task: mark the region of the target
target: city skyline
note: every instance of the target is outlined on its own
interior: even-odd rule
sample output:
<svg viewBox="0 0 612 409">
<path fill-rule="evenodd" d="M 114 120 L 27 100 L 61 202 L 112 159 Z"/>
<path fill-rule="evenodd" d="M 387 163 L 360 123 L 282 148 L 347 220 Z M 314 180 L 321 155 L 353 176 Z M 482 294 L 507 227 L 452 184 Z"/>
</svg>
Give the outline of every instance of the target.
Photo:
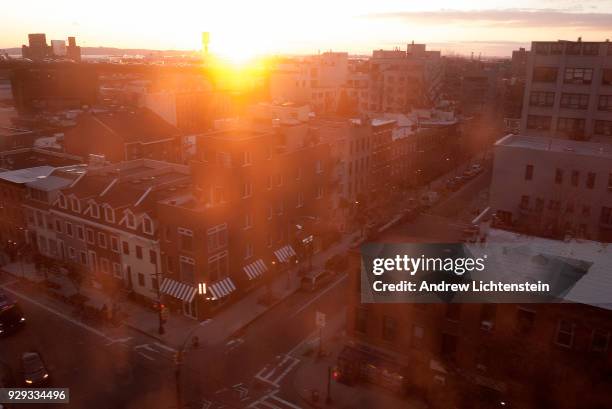
<svg viewBox="0 0 612 409">
<path fill-rule="evenodd" d="M 317 1 L 296 8 L 296 4 L 276 4 L 270 0 L 253 4 L 231 1 L 209 7 L 189 1 L 180 1 L 169 7 L 144 8 L 138 4 L 116 4 L 112 1 L 102 10 L 88 10 L 69 0 L 46 5 L 33 1 L 7 11 L 7 27 L 0 35 L 0 48 L 18 47 L 25 42 L 28 33 L 45 32 L 50 40 L 75 35 L 83 47 L 108 47 L 161 50 L 199 50 L 202 30 L 211 32 L 210 51 L 238 61 L 269 54 L 311 54 L 327 50 L 347 51 L 352 54 L 370 54 L 373 49 L 403 47 L 408 42 L 426 43 L 446 54 L 450 53 L 508 57 L 513 49 L 528 45 L 530 41 L 554 38 L 567 40 L 602 41 L 609 37 L 607 29 L 612 18 L 612 6 L 593 1 L 579 3 L 572 1 L 551 2 L 547 0 L 510 2 L 504 0 L 492 2 L 435 0 L 425 6 L 407 5 L 395 0 L 388 0 L 374 4 L 361 1 L 351 4 L 350 10 L 341 4 L 328 4 Z M 107 30 L 111 21 L 113 30 Z"/>
</svg>

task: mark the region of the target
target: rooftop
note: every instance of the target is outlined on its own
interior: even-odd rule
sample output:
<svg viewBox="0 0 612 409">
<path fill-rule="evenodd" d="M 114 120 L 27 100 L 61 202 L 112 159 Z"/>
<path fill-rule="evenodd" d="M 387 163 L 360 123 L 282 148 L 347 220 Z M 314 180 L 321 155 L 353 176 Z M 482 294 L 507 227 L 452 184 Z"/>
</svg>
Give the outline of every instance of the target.
<svg viewBox="0 0 612 409">
<path fill-rule="evenodd" d="M 51 166 L 39 166 L 35 167 L 3 172 L 0 173 L 0 179 L 10 182 L 19 184 L 23 184 L 31 182 L 41 178 L 45 178 L 51 174 L 55 168 Z"/>
<path fill-rule="evenodd" d="M 563 152 L 575 153 L 580 155 L 601 157 L 608 158 L 612 158 L 612 145 L 602 143 L 571 140 L 567 139 L 543 137 L 537 137 L 522 135 L 509 134 L 496 142 L 495 146 L 502 146 L 564 153 Z"/>
</svg>

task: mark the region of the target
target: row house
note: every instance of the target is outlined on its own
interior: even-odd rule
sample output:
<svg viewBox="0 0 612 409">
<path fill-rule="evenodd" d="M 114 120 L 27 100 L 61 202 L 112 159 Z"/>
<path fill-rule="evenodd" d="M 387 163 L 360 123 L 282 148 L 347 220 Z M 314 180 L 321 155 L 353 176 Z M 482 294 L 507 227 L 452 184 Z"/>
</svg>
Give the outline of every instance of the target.
<svg viewBox="0 0 612 409">
<path fill-rule="evenodd" d="M 299 262 L 303 262 L 325 245 L 330 197 L 328 183 L 330 174 L 329 147 L 303 122 L 297 120 L 273 121 L 274 126 L 251 123 L 232 129 L 217 131 L 202 135 L 198 139 L 198 159 L 191 164 L 195 188 L 189 195 L 164 201 L 160 206 L 160 224 L 164 232 L 160 240 L 165 280 L 162 290 L 181 305 L 186 315 L 201 319 L 208 316 L 233 298 L 264 281 L 275 277 Z"/>
<path fill-rule="evenodd" d="M 570 275 L 575 268 L 581 279 L 564 297 L 564 303 L 532 304 L 503 303 L 493 304 L 419 304 L 415 303 L 389 304 L 361 302 L 360 253 L 352 252 L 348 297 L 347 344 L 338 359 L 339 380 L 348 383 L 371 383 L 399 393 L 426 395 L 432 407 L 464 407 L 577 408 L 608 407 L 612 361 L 610 310 L 606 295 L 609 290 L 609 265 L 612 254 L 605 244 L 584 241 L 562 242 L 491 229 L 488 242 L 504 243 L 505 248 L 499 247 L 495 257 L 509 257 L 512 274 L 523 274 L 531 268 L 541 268 L 543 263 L 557 266 Z"/>
<path fill-rule="evenodd" d="M 61 258 L 78 266 L 89 273 L 88 277 L 112 291 L 123 287 L 137 298 L 146 299 L 157 299 L 160 275 L 158 229 L 156 203 L 161 199 L 175 195 L 189 184 L 189 169 L 185 166 L 150 160 L 135 160 L 89 170 L 68 187 L 61 190 L 52 204 L 50 211 Z"/>
</svg>

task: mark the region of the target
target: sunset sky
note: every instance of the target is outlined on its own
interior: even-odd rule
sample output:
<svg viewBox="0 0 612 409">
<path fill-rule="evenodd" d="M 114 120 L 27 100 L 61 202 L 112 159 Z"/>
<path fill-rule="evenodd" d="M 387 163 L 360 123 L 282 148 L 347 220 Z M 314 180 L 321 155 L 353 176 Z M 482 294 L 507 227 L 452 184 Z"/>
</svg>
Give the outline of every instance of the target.
<svg viewBox="0 0 612 409">
<path fill-rule="evenodd" d="M 38 1 L 22 0 L 3 7 L 3 22 L 0 31 L 0 48 L 15 47 L 27 42 L 27 33 L 45 31 L 48 40 L 65 38 L 69 35 L 76 35 L 80 46 L 108 46 L 125 48 L 178 49 L 192 50 L 200 48 L 201 31 L 211 31 L 211 52 L 229 56 L 248 56 L 276 53 L 305 54 L 329 49 L 368 54 L 375 48 L 391 48 L 411 41 L 428 43 L 432 49 L 465 54 L 472 52 L 486 56 L 503 56 L 532 40 L 576 39 L 580 35 L 585 40 L 604 40 L 612 36 L 612 1 L 606 0 L 512 0 L 466 1 L 432 0 L 427 1 L 385 0 L 332 1 L 328 0 L 282 1 L 265 0 L 253 1 L 198 1 L 176 0 L 159 4 L 152 2 L 108 0 L 96 3 L 70 0 Z"/>
</svg>

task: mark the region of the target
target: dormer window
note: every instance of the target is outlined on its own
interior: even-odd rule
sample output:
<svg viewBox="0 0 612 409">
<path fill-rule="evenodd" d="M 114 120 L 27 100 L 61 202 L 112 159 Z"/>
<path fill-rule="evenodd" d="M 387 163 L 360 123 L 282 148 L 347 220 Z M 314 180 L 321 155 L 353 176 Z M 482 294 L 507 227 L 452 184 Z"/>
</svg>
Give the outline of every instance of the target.
<svg viewBox="0 0 612 409">
<path fill-rule="evenodd" d="M 80 213 L 81 209 L 80 206 L 80 202 L 77 197 L 72 197 L 71 200 L 71 210 L 75 212 Z"/>
<path fill-rule="evenodd" d="M 60 207 L 66 209 L 67 207 L 67 202 L 66 197 L 62 194 L 60 193 L 58 198 L 59 204 Z"/>
<path fill-rule="evenodd" d="M 147 234 L 153 234 L 153 224 L 151 219 L 146 215 L 143 218 L 143 232 Z"/>
<path fill-rule="evenodd" d="M 99 205 L 93 201 L 90 201 L 89 204 L 90 215 L 94 218 L 99 218 L 100 216 Z"/>
<path fill-rule="evenodd" d="M 105 220 L 110 223 L 114 223 L 115 221 L 115 213 L 113 208 L 107 205 L 105 206 L 104 207 L 104 212 Z"/>
<path fill-rule="evenodd" d="M 136 227 L 135 217 L 133 213 L 131 211 L 127 210 L 125 212 L 125 223 L 128 228 L 130 228 L 135 229 Z"/>
</svg>

